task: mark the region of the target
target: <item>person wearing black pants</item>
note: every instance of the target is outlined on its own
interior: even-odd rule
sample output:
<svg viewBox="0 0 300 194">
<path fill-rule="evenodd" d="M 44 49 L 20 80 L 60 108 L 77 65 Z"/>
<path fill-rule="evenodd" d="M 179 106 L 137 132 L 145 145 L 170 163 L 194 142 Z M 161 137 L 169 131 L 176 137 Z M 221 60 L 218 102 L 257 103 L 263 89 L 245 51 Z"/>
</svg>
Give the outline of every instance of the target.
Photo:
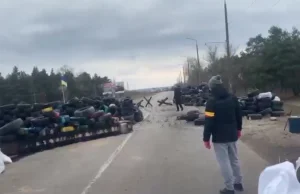
<svg viewBox="0 0 300 194">
<path fill-rule="evenodd" d="M 180 107 L 181 111 L 183 111 L 182 100 L 182 94 L 181 89 L 179 85 L 177 85 L 174 90 L 174 98 L 177 109 L 178 112 Z"/>
</svg>

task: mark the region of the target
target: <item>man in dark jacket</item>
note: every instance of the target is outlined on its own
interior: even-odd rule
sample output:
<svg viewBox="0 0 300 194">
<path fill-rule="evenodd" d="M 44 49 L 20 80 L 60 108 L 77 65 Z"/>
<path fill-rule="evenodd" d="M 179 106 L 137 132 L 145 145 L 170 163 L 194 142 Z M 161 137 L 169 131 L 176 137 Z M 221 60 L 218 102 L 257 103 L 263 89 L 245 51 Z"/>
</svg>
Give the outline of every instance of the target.
<svg viewBox="0 0 300 194">
<path fill-rule="evenodd" d="M 177 110 L 178 112 L 179 110 L 179 106 L 181 109 L 181 111 L 183 111 L 182 100 L 182 94 L 181 89 L 179 85 L 177 85 L 174 90 L 174 99 L 176 104 Z"/>
<path fill-rule="evenodd" d="M 211 149 L 210 140 L 211 135 L 217 160 L 219 164 L 223 177 L 225 181 L 225 188 L 219 192 L 222 194 L 233 194 L 236 192 L 233 190 L 243 191 L 242 178 L 239 161 L 237 153 L 237 147 L 236 143 L 238 139 L 241 135 L 242 123 L 242 116 L 240 107 L 238 101 L 236 97 L 228 93 L 223 84 L 220 75 L 214 76 L 209 80 L 208 85 L 211 91 L 212 97 L 208 100 L 206 104 L 205 115 L 205 125 L 204 129 L 203 138 L 204 144 L 207 149 Z"/>
</svg>

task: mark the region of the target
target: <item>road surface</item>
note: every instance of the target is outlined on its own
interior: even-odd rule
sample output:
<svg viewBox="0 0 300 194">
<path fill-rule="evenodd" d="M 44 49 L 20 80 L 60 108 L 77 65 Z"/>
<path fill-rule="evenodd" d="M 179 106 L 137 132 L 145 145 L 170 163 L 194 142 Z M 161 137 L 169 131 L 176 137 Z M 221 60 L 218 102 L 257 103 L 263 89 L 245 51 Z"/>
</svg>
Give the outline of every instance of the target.
<svg viewBox="0 0 300 194">
<path fill-rule="evenodd" d="M 213 151 L 205 149 L 202 144 L 202 134 L 203 128 L 194 126 L 183 121 L 176 121 L 176 116 L 182 113 L 177 113 L 174 106 L 157 106 L 157 100 L 168 96 L 172 100 L 172 93 L 168 92 L 156 94 L 152 101 L 154 107 L 150 110 L 148 119 L 134 127 L 135 131 L 129 134 L 105 138 L 58 148 L 33 155 L 7 166 L 6 172 L 0 176 L 0 194 L 22 194 L 27 193 L 36 194 L 134 194 L 217 194 L 223 184 Z M 243 144 L 239 143 L 239 148 L 242 164 L 246 191 L 244 193 L 253 194 L 257 193 L 258 176 L 267 163 Z M 185 109 L 194 109 L 192 106 Z"/>
</svg>

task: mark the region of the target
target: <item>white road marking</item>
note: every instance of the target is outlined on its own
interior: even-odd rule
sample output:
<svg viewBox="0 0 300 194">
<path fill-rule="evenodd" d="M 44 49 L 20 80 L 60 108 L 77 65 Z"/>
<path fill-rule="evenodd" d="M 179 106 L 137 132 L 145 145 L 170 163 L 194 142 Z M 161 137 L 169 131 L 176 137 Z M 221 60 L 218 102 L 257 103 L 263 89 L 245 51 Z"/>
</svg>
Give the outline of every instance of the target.
<svg viewBox="0 0 300 194">
<path fill-rule="evenodd" d="M 112 153 L 108 159 L 100 168 L 96 175 L 89 183 L 84 189 L 81 193 L 82 194 L 87 194 L 92 185 L 101 177 L 104 172 L 110 165 L 114 160 L 116 157 L 121 151 L 132 136 L 133 135 L 133 131 L 132 133 L 128 134 L 121 144 L 118 146 L 116 150 Z"/>
</svg>

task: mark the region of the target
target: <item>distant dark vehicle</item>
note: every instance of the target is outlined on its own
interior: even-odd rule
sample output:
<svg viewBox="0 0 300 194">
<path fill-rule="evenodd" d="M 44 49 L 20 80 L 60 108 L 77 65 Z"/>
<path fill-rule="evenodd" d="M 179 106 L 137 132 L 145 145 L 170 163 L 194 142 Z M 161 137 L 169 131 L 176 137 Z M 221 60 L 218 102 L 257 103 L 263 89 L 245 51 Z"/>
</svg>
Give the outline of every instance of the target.
<svg viewBox="0 0 300 194">
<path fill-rule="evenodd" d="M 116 91 L 115 89 L 116 92 L 123 91 L 125 90 L 123 86 L 116 86 Z"/>
</svg>

